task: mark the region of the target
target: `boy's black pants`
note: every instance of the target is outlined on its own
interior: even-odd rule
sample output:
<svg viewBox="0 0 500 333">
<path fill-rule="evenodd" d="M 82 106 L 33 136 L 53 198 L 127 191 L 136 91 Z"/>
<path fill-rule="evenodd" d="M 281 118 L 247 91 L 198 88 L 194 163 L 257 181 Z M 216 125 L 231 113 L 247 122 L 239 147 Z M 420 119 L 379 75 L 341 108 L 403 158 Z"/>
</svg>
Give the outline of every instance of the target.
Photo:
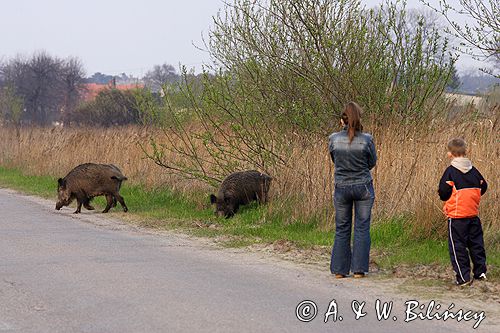
<svg viewBox="0 0 500 333">
<path fill-rule="evenodd" d="M 483 233 L 481 223 L 479 217 L 471 217 L 473 218 L 448 219 L 448 231 L 449 249 L 451 261 L 453 268 L 456 273 L 457 281 L 461 283 L 466 282 L 470 280 L 470 264 L 469 255 L 472 260 L 473 266 L 473 272 L 474 278 L 478 278 L 482 273 L 486 273 L 486 255 L 484 247 Z"/>
</svg>

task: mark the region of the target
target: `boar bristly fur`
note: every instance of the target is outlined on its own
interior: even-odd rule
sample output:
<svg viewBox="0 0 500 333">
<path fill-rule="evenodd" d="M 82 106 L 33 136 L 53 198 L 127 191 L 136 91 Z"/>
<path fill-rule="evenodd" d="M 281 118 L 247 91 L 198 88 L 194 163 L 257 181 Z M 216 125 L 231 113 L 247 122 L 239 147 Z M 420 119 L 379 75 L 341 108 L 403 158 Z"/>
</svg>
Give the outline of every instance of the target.
<svg viewBox="0 0 500 333">
<path fill-rule="evenodd" d="M 91 210 L 95 209 L 89 203 L 94 197 L 103 195 L 106 197 L 107 203 L 103 213 L 107 213 L 111 207 L 116 206 L 116 201 L 120 202 L 124 212 L 129 211 L 123 199 L 119 192 L 123 181 L 127 179 L 117 167 L 111 164 L 102 164 L 86 163 L 78 166 L 73 169 L 63 178 L 58 178 L 58 201 L 55 208 L 58 210 L 64 206 L 68 206 L 75 198 L 78 204 L 75 213 L 80 213 L 82 204 L 87 209 Z"/>
<path fill-rule="evenodd" d="M 213 194 L 210 197 L 211 203 L 216 205 L 215 213 L 219 216 L 232 217 L 238 210 L 240 205 L 245 205 L 252 201 L 257 201 L 260 203 L 266 203 L 268 200 L 268 195 L 270 184 L 272 179 L 269 175 L 253 170 L 247 171 L 235 172 L 226 177 L 221 184 L 217 196 Z"/>
</svg>

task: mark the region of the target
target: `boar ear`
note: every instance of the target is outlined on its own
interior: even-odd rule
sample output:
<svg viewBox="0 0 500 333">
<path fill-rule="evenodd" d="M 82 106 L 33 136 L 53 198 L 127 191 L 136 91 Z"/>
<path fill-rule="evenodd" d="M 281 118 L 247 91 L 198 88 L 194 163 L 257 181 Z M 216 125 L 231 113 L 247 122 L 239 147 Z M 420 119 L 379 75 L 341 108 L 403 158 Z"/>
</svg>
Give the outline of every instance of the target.
<svg viewBox="0 0 500 333">
<path fill-rule="evenodd" d="M 58 180 L 58 185 L 62 187 L 64 187 L 66 182 L 65 181 L 64 179 L 60 178 Z"/>
<path fill-rule="evenodd" d="M 217 203 L 216 202 L 217 198 L 215 198 L 217 197 L 213 194 L 210 195 L 210 200 L 211 204 Z"/>
</svg>

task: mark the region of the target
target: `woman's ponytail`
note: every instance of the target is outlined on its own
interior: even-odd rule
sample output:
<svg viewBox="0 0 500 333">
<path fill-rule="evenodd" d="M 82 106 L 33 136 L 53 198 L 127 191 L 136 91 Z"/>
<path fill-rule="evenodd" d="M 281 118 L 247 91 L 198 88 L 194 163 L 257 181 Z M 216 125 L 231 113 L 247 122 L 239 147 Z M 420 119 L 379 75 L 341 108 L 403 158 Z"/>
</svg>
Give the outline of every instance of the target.
<svg viewBox="0 0 500 333">
<path fill-rule="evenodd" d="M 357 131 L 362 131 L 363 127 L 361 123 L 361 107 L 357 103 L 353 102 L 349 102 L 346 106 L 342 115 L 341 118 L 347 127 L 349 140 L 351 143 Z"/>
</svg>

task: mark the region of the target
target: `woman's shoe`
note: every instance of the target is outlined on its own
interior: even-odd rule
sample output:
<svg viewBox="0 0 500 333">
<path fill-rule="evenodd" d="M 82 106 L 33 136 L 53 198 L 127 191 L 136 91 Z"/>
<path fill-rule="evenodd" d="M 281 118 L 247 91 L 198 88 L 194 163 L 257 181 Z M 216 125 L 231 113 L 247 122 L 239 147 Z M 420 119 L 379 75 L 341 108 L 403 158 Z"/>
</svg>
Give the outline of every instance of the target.
<svg viewBox="0 0 500 333">
<path fill-rule="evenodd" d="M 353 274 L 354 278 L 361 278 L 365 277 L 365 273 L 363 272 L 356 272 Z"/>
</svg>

